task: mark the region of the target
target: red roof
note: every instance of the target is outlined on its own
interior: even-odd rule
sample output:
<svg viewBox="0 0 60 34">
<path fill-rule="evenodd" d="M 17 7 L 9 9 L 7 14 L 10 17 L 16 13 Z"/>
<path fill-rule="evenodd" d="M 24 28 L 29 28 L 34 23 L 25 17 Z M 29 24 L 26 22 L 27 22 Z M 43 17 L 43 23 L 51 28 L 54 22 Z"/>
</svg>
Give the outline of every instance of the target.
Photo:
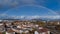
<svg viewBox="0 0 60 34">
<path fill-rule="evenodd" d="M 38 32 L 45 32 L 50 31 L 46 28 L 42 28 L 44 29 L 39 29 Z"/>
</svg>

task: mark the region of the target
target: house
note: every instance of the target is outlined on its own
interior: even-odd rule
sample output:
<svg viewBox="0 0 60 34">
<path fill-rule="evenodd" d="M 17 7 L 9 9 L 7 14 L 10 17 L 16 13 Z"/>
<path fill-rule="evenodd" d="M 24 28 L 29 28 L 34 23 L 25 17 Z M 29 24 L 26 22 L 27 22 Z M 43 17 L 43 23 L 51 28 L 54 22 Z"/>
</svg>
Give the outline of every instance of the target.
<svg viewBox="0 0 60 34">
<path fill-rule="evenodd" d="M 39 27 L 39 29 L 37 30 L 39 34 L 50 34 L 50 32 L 47 28 Z"/>
<path fill-rule="evenodd" d="M 10 28 L 8 28 L 6 32 L 6 34 L 15 34 L 15 32 Z"/>
</svg>

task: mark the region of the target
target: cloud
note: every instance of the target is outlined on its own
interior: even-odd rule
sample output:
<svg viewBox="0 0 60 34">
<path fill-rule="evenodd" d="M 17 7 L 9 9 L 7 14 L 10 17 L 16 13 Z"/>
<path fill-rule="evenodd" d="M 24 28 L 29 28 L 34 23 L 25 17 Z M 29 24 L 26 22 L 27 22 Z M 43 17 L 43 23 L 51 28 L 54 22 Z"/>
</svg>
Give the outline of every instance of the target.
<svg viewBox="0 0 60 34">
<path fill-rule="evenodd" d="M 0 18 L 5 19 L 40 19 L 38 18 L 45 19 L 43 18 L 50 19 L 60 19 L 60 15 L 52 16 L 41 16 L 37 15 L 29 16 L 25 16 L 21 15 L 23 16 L 18 16 L 12 15 L 12 16 L 5 14 L 0 14 Z"/>
<path fill-rule="evenodd" d="M 0 0 L 0 9 L 5 10 L 6 9 L 6 12 L 8 9 L 15 8 L 22 5 L 28 5 L 28 4 L 36 4 L 35 0 Z M 7 9 L 8 8 L 8 9 Z"/>
<path fill-rule="evenodd" d="M 21 3 L 28 4 L 33 4 L 37 2 L 34 0 L 20 0 Z"/>
<path fill-rule="evenodd" d="M 0 0 L 0 8 L 2 6 L 6 6 L 4 5 L 11 7 L 16 7 L 22 5 L 32 4 L 41 5 L 45 6 L 46 4 L 49 0 Z M 60 4 L 59 0 L 57 2 Z"/>
<path fill-rule="evenodd" d="M 4 5 L 9 6 L 14 6 L 18 4 L 19 3 L 15 0 L 0 0 L 0 5 L 2 5 L 6 6 Z"/>
<path fill-rule="evenodd" d="M 16 7 L 22 5 L 39 5 L 38 7 L 42 7 L 40 6 L 41 5 L 44 5 L 46 1 L 44 0 L 38 0 L 40 1 L 36 0 L 0 0 L 0 8 L 2 6 L 6 6 L 4 5 L 11 7 Z M 59 14 L 57 13 L 56 12 L 45 7 L 42 8 L 44 8 L 48 9 L 51 13 L 55 14 Z M 37 18 L 39 16 L 35 17 L 37 16 L 33 17 L 33 16 L 30 18 Z M 20 16 L 16 17 L 16 18 L 20 18 L 19 17 Z M 23 17 L 22 17 L 21 18 L 25 18 Z M 48 15 L 47 17 L 49 17 Z"/>
<path fill-rule="evenodd" d="M 40 2 L 39 2 L 36 0 L 0 0 L 0 5 L 2 5 L 13 6 L 13 7 L 18 5 L 22 5 L 33 4 L 39 4 L 40 3 L 40 4 L 44 3 L 44 0 L 39 0 Z"/>
<path fill-rule="evenodd" d="M 0 14 L 0 16 L 7 16 L 7 14 Z"/>
<path fill-rule="evenodd" d="M 53 19 L 60 19 L 60 16 L 59 15 L 57 16 L 58 15 L 54 16 L 40 16 L 37 15 L 33 16 L 10 16 L 11 18 L 18 19 L 36 19 L 40 18 L 43 19 L 41 18 Z"/>
<path fill-rule="evenodd" d="M 21 18 L 30 19 L 36 19 L 40 18 L 43 19 L 41 18 L 53 19 L 60 19 L 60 16 L 25 16 Z M 19 16 L 20 18 L 22 17 L 20 16 Z"/>
<path fill-rule="evenodd" d="M 26 16 L 28 17 L 24 16 L 16 16 L 18 15 L 14 16 L 16 14 L 13 14 L 14 15 L 9 17 L 12 17 L 16 19 L 23 18 L 31 19 L 38 18 L 53 18 L 54 19 L 59 18 L 58 15 L 58 13 L 52 10 L 42 6 L 38 5 L 27 5 L 29 6 L 33 6 L 37 7 L 42 8 L 49 11 L 48 13 L 49 13 L 47 16 L 42 16 L 44 15 L 40 16 L 39 15 L 31 16 Z M 8 14 L 6 13 L 10 13 L 9 9 L 8 11 L 4 12 L 3 14 L 7 14 L 9 16 Z M 54 15 L 53 16 L 49 15 L 50 14 Z M 18 13 L 17 10 L 16 12 Z M 25 6 L 27 6 L 26 4 Z M 12 11 L 11 15 L 12 13 L 13 13 Z M 58 16 L 55 16 L 56 15 Z"/>
</svg>

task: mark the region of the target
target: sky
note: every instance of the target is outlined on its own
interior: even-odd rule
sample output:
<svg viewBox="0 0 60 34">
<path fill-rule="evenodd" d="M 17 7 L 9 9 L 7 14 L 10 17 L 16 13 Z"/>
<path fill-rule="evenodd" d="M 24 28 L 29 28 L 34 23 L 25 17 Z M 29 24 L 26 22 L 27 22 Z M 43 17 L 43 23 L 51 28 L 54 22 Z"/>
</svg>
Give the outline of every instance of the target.
<svg viewBox="0 0 60 34">
<path fill-rule="evenodd" d="M 8 15 L 9 16 L 60 16 L 60 0 L 0 0 L 0 16 L 4 16 Z"/>
</svg>

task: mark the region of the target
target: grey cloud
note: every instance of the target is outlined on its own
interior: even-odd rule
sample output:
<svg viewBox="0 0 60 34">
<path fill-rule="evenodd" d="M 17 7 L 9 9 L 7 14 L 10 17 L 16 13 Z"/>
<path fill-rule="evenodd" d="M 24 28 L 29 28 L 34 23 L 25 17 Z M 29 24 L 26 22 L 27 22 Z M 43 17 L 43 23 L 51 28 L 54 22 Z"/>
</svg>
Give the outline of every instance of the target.
<svg viewBox="0 0 60 34">
<path fill-rule="evenodd" d="M 18 0 L 0 0 L 0 4 L 3 5 L 17 5 L 19 3 Z"/>
<path fill-rule="evenodd" d="M 0 0 L 0 5 L 3 5 L 14 6 L 25 4 L 35 4 L 40 3 L 36 0 Z M 44 0 L 39 0 L 41 5 L 43 2 L 44 4 Z"/>
<path fill-rule="evenodd" d="M 39 2 L 36 0 L 0 0 L 0 12 L 2 8 L 2 12 L 4 9 L 4 11 L 10 10 L 8 9 L 19 7 L 17 6 L 28 5 L 42 5 L 46 2 L 43 0 L 39 0 Z M 6 9 L 7 10 L 5 10 L 5 9 Z"/>
</svg>

